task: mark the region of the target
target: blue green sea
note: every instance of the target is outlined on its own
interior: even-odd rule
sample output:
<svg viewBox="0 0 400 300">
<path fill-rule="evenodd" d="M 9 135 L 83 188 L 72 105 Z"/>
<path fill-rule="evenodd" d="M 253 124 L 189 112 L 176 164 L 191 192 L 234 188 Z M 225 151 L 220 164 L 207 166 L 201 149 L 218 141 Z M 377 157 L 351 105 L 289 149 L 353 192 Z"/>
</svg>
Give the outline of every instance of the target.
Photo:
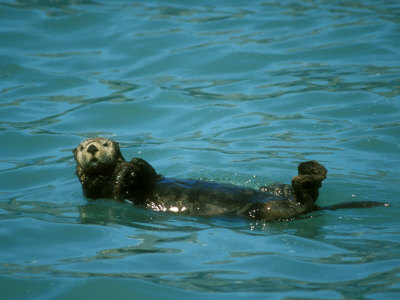
<svg viewBox="0 0 400 300">
<path fill-rule="evenodd" d="M 362 0 L 342 1 L 320 0 L 188 1 L 184 0 L 116 1 L 90 0 L 0 0 L 0 299 L 349 299 L 400 299 L 400 2 L 396 0 Z M 301 161 L 317 160 L 328 168 L 328 176 L 320 190 L 319 205 L 326 206 L 346 201 L 384 201 L 392 206 L 315 212 L 292 221 L 269 223 L 229 217 L 201 218 L 150 211 L 108 199 L 91 200 L 84 197 L 76 175 L 72 151 L 84 138 L 102 136 L 119 141 L 124 158 L 141 157 L 151 163 L 157 171 L 167 177 L 201 179 L 256 188 L 274 182 L 290 183 Z"/>
</svg>

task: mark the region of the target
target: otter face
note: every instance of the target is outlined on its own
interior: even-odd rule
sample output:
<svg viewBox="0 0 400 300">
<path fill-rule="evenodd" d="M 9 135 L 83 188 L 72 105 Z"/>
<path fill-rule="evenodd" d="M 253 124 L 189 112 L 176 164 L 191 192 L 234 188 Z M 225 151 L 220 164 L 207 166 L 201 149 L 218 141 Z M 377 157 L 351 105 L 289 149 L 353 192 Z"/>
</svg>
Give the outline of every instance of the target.
<svg viewBox="0 0 400 300">
<path fill-rule="evenodd" d="M 124 160 L 120 151 L 118 143 L 106 138 L 90 138 L 81 142 L 73 151 L 75 160 L 78 168 L 81 168 L 84 173 L 102 173 L 114 168 L 117 162 Z"/>
</svg>

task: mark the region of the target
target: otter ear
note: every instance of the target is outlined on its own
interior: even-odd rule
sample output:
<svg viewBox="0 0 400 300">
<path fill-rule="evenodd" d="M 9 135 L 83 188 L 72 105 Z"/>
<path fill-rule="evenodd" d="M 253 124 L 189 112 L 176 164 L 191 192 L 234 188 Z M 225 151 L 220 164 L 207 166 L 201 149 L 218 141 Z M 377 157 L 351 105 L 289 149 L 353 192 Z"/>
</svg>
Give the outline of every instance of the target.
<svg viewBox="0 0 400 300">
<path fill-rule="evenodd" d="M 113 144 L 116 154 L 116 156 L 124 161 L 125 161 L 124 157 L 123 157 L 121 152 L 120 150 L 119 143 L 113 140 L 110 140 L 114 143 Z"/>
<path fill-rule="evenodd" d="M 119 143 L 113 140 L 110 140 L 113 142 L 115 150 L 116 149 L 119 153 L 120 150 Z"/>
</svg>

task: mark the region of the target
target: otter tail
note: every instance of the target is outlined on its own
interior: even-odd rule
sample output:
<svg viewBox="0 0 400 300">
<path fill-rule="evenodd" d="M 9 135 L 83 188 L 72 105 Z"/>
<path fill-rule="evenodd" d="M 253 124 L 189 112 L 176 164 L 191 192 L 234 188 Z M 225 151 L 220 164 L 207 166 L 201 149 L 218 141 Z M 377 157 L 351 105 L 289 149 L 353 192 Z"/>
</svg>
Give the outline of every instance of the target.
<svg viewBox="0 0 400 300">
<path fill-rule="evenodd" d="M 346 202 L 340 203 L 325 207 L 318 207 L 318 210 L 332 210 L 343 209 L 362 208 L 368 208 L 380 206 L 387 207 L 391 206 L 390 205 L 390 204 L 382 202 L 374 201 L 352 201 L 350 202 Z"/>
</svg>

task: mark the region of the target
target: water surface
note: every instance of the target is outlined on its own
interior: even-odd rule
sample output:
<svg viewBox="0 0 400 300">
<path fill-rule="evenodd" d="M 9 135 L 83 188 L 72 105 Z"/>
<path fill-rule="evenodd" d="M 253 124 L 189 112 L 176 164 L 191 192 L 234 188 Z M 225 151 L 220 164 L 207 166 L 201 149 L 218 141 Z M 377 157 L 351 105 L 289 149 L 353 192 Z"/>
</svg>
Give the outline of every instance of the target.
<svg viewBox="0 0 400 300">
<path fill-rule="evenodd" d="M 275 299 L 394 299 L 400 297 L 399 147 L 400 141 L 400 25 L 398 1 L 221 1 L 111 1 L 0 1 L 0 8 L 0 259 L 1 299 L 62 299 L 81 298 L 232 299 L 236 298 Z M 92 201 L 83 197 L 80 185 L 74 173 L 72 150 L 83 138 L 103 135 L 119 141 L 125 158 L 141 157 L 149 161 L 159 173 L 169 177 L 204 179 L 256 188 L 275 181 L 290 182 L 299 162 L 312 159 L 322 162 L 329 170 L 317 203 L 324 206 L 345 201 L 372 200 L 389 202 L 391 207 L 317 212 L 291 222 L 267 223 L 225 218 L 202 219 L 152 212 L 108 200 Z"/>
</svg>

